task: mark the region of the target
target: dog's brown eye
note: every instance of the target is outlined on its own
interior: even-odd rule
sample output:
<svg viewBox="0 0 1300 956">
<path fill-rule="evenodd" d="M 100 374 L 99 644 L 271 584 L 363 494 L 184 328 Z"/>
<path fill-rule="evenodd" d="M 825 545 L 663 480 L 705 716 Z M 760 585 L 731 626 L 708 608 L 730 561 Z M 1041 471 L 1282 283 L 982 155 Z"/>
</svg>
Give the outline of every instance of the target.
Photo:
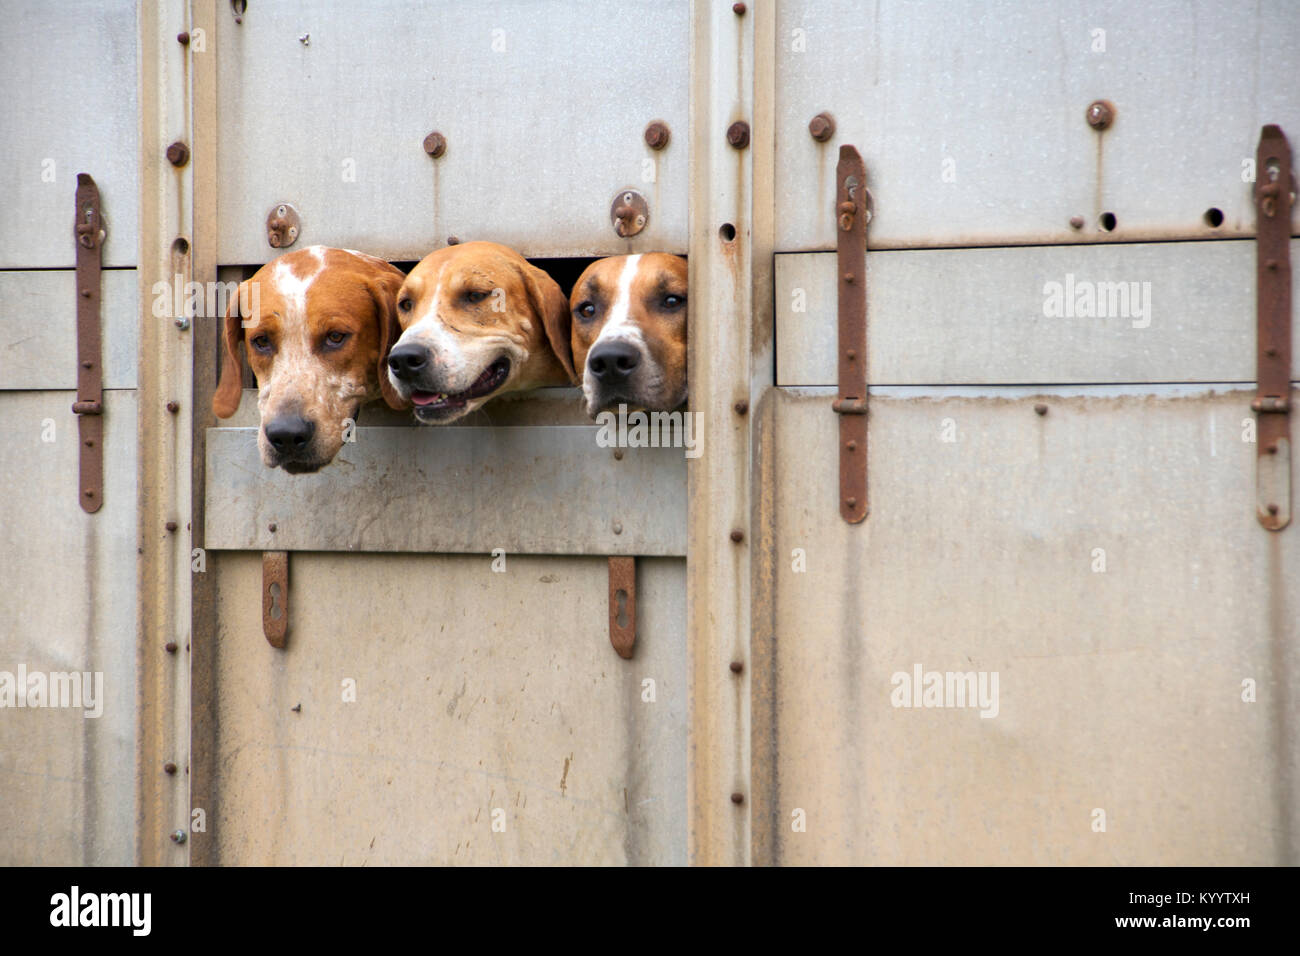
<svg viewBox="0 0 1300 956">
<path fill-rule="evenodd" d="M 685 297 L 670 294 L 663 299 L 663 306 L 668 309 L 674 309 L 678 308 L 685 303 Z"/>
<path fill-rule="evenodd" d="M 271 351 L 271 344 L 268 336 L 264 334 L 260 334 L 252 339 L 251 343 L 258 351 L 263 352 Z"/>
<path fill-rule="evenodd" d="M 330 331 L 326 337 L 326 342 L 331 345 L 336 346 L 341 345 L 348 337 L 347 333 L 339 331 Z"/>
<path fill-rule="evenodd" d="M 595 316 L 596 310 L 594 303 L 588 301 L 582 303 L 577 307 L 576 311 L 579 316 L 589 319 Z"/>
<path fill-rule="evenodd" d="M 408 297 L 404 297 L 398 301 L 397 305 L 400 311 L 405 312 L 409 312 L 413 305 L 412 300 Z"/>
<path fill-rule="evenodd" d="M 482 291 L 472 291 L 467 292 L 466 297 L 470 303 L 477 303 L 482 301 L 488 297 L 490 293 Z"/>
</svg>

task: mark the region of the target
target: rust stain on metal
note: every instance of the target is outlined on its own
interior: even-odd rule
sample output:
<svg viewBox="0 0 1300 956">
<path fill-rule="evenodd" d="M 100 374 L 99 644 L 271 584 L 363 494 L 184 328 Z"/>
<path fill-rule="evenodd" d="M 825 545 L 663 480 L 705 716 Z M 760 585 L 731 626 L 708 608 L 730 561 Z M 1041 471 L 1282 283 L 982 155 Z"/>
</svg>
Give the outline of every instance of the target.
<svg viewBox="0 0 1300 956">
<path fill-rule="evenodd" d="M 286 646 L 289 617 L 288 586 L 288 551 L 269 551 L 263 553 L 262 610 L 263 632 L 270 645 L 281 650 Z"/>
<path fill-rule="evenodd" d="M 88 513 L 98 512 L 103 502 L 103 436 L 104 432 L 100 305 L 101 301 L 102 246 L 105 236 L 98 188 L 91 175 L 80 173 L 75 194 L 76 286 L 79 291 L 76 302 L 78 368 L 77 379 L 77 399 L 71 409 L 78 419 L 80 447 L 79 482 L 81 508 Z"/>
<path fill-rule="evenodd" d="M 866 186 L 865 165 L 858 150 L 850 145 L 841 145 L 836 175 L 836 203 L 838 290 L 837 396 L 832 403 L 832 409 L 839 417 L 840 457 L 839 491 L 841 516 L 850 524 L 861 522 L 869 514 L 867 477 L 868 427 L 867 402 L 867 324 L 865 282 L 857 282 L 857 273 L 864 269 L 867 244 L 867 227 L 872 215 L 872 198 Z"/>
<path fill-rule="evenodd" d="M 1291 327 L 1292 298 L 1289 244 L 1291 210 L 1296 198 L 1291 149 L 1281 128 L 1270 124 L 1262 128 L 1257 152 L 1254 197 L 1257 210 L 1257 394 L 1251 405 L 1257 416 L 1257 518 L 1266 529 L 1277 531 L 1289 525 L 1291 508 L 1290 453 L 1290 374 L 1292 354 Z"/>
<path fill-rule="evenodd" d="M 621 658 L 632 659 L 636 637 L 636 594 L 635 579 L 636 559 L 632 557 L 609 557 L 608 562 L 608 594 L 609 634 L 611 644 Z"/>
</svg>

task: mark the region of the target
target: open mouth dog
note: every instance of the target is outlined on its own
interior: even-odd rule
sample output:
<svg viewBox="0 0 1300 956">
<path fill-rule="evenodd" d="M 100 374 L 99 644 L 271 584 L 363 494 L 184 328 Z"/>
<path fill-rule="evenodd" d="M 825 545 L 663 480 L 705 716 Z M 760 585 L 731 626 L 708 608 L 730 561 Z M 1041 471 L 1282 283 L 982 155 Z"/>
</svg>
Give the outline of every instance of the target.
<svg viewBox="0 0 1300 956">
<path fill-rule="evenodd" d="M 484 370 L 468 389 L 454 393 L 435 392 L 413 389 L 409 395 L 415 407 L 415 416 L 425 420 L 433 421 L 444 417 L 444 413 L 457 413 L 463 411 L 471 401 L 490 395 L 502 386 L 510 376 L 511 364 L 509 358 L 503 357 L 496 360 Z"/>
</svg>

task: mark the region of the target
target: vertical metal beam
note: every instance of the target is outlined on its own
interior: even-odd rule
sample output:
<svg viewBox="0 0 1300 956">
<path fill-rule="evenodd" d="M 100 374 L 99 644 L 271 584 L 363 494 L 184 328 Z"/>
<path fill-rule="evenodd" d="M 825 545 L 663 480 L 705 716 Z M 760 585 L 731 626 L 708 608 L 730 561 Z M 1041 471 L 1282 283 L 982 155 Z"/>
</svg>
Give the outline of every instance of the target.
<svg viewBox="0 0 1300 956">
<path fill-rule="evenodd" d="M 688 853 L 696 865 L 747 865 L 750 860 L 750 701 L 745 666 L 750 656 L 751 418 L 748 412 L 753 382 L 755 332 L 754 321 L 754 114 L 755 17 L 744 5 L 694 0 L 691 18 L 691 169 L 689 247 L 691 306 L 688 364 L 691 411 L 704 417 L 704 453 L 688 467 L 688 582 L 687 593 L 690 697 L 688 743 Z M 770 152 L 770 121 L 765 121 L 765 149 Z"/>
<path fill-rule="evenodd" d="M 191 393 L 191 333 L 171 320 L 155 318 L 152 309 L 159 282 L 166 290 L 191 279 L 192 183 L 191 165 L 174 166 L 167 158 L 169 144 L 188 141 L 190 87 L 187 52 L 176 37 L 189 28 L 187 0 L 139 4 L 140 186 L 139 268 L 141 333 L 138 390 L 138 554 L 137 814 L 136 859 L 140 865 L 185 865 L 188 861 L 189 670 L 184 664 L 190 643 L 189 546 L 192 452 L 190 418 L 167 408 Z"/>
</svg>

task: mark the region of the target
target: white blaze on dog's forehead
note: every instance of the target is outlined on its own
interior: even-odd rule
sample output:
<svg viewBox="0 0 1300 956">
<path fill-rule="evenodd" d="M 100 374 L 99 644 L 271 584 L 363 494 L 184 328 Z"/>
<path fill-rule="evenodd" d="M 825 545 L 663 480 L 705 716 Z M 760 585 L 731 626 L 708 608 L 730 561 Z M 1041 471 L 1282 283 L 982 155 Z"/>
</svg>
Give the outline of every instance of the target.
<svg viewBox="0 0 1300 956">
<path fill-rule="evenodd" d="M 298 321 L 305 325 L 307 318 L 306 300 L 308 291 L 315 280 L 325 268 L 325 255 L 323 246 L 313 246 L 307 250 L 316 261 L 316 268 L 305 276 L 295 275 L 293 268 L 285 261 L 278 262 L 273 270 L 272 281 L 288 304 L 291 315 L 284 317 L 291 322 Z"/>
<path fill-rule="evenodd" d="M 430 306 L 423 315 L 407 328 L 399 338 L 398 344 L 420 342 L 431 350 L 434 365 L 456 365 L 461 351 L 454 336 L 444 325 L 439 315 L 442 300 L 443 284 L 439 280 L 435 286 Z"/>
</svg>

